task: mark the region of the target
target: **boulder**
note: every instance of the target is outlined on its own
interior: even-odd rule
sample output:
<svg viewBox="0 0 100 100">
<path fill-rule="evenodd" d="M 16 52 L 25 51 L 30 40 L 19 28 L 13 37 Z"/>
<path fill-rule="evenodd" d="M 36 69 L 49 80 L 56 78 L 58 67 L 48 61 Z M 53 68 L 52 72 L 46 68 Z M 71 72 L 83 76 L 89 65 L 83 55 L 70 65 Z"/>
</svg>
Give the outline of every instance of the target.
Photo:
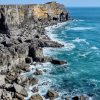
<svg viewBox="0 0 100 100">
<path fill-rule="evenodd" d="M 53 99 L 58 97 L 58 93 L 56 91 L 52 90 L 48 90 L 48 91 L 46 95 L 47 98 Z"/>
<path fill-rule="evenodd" d="M 65 61 L 56 60 L 52 60 L 51 63 L 54 64 L 58 65 L 62 65 L 66 63 Z"/>
<path fill-rule="evenodd" d="M 0 75 L 0 87 L 5 84 L 5 80 L 6 76 L 4 75 Z"/>
<path fill-rule="evenodd" d="M 34 85 L 38 83 L 38 79 L 37 79 L 34 77 L 29 77 L 28 81 L 29 79 L 29 85 Z"/>
<path fill-rule="evenodd" d="M 43 98 L 38 94 L 34 94 L 36 95 L 31 96 L 29 100 L 43 100 Z"/>
<path fill-rule="evenodd" d="M 20 94 L 16 93 L 15 96 L 18 100 L 24 100 L 24 96 Z"/>
<path fill-rule="evenodd" d="M 36 70 L 34 73 L 36 75 L 42 75 L 43 73 L 41 70 L 37 69 Z"/>
<path fill-rule="evenodd" d="M 18 84 L 14 83 L 14 88 L 17 93 L 26 97 L 28 96 L 28 94 L 25 88 Z"/>
</svg>

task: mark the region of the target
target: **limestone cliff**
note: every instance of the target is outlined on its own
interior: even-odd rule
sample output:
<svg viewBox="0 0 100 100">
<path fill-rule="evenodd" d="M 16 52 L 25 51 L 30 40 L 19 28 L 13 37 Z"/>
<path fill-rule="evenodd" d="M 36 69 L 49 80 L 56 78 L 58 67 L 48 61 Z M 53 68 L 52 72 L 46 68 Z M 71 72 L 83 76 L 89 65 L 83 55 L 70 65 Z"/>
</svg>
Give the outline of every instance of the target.
<svg viewBox="0 0 100 100">
<path fill-rule="evenodd" d="M 4 15 L 6 20 L 6 23 L 15 25 L 18 24 L 22 23 L 24 20 L 29 19 L 36 19 L 34 20 L 39 19 L 47 19 L 49 15 L 50 18 L 57 17 L 58 17 L 61 12 L 67 13 L 65 9 L 64 5 L 58 4 L 60 3 L 53 2 L 49 2 L 45 4 L 39 4 L 23 5 L 1 5 L 0 8 L 3 8 L 4 9 L 3 12 Z M 1 10 L 0 12 L 1 14 Z"/>
</svg>

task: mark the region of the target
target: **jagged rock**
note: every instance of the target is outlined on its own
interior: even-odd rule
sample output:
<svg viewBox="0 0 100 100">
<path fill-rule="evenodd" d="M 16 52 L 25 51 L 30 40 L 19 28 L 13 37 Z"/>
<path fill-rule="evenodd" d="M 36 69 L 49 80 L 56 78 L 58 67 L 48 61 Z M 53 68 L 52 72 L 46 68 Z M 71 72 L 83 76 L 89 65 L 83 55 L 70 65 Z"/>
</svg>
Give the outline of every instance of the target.
<svg viewBox="0 0 100 100">
<path fill-rule="evenodd" d="M 0 75 L 0 87 L 4 85 L 5 83 L 5 81 L 6 75 Z"/>
<path fill-rule="evenodd" d="M 15 96 L 18 100 L 24 100 L 24 96 L 20 94 L 16 93 Z"/>
<path fill-rule="evenodd" d="M 36 75 L 42 75 L 43 73 L 41 70 L 37 69 L 36 70 L 34 73 Z"/>
<path fill-rule="evenodd" d="M 65 61 L 56 60 L 52 60 L 51 63 L 53 64 L 62 65 L 66 63 Z"/>
<path fill-rule="evenodd" d="M 53 99 L 58 97 L 58 93 L 56 91 L 52 90 L 48 90 L 48 91 L 46 95 L 47 98 Z"/>
<path fill-rule="evenodd" d="M 4 87 L 6 90 L 11 92 L 15 92 L 14 88 L 12 84 L 6 83 Z"/>
<path fill-rule="evenodd" d="M 17 93 L 26 97 L 28 96 L 28 94 L 25 88 L 20 85 L 19 85 L 15 83 L 14 84 L 14 88 Z"/>
<path fill-rule="evenodd" d="M 26 83 L 27 84 L 28 77 L 20 75 L 17 77 L 17 83 L 20 84 L 25 84 Z"/>
<path fill-rule="evenodd" d="M 38 79 L 34 78 L 35 77 L 31 77 L 27 80 L 29 80 L 29 85 L 34 85 L 38 83 Z"/>
<path fill-rule="evenodd" d="M 28 53 L 28 46 L 24 43 L 21 44 L 15 47 L 15 51 L 17 52 L 19 58 L 20 58 L 24 57 L 24 59 L 26 55 L 27 57 Z"/>
<path fill-rule="evenodd" d="M 5 76 L 7 77 L 5 78 L 6 82 L 10 83 L 17 82 L 17 75 L 14 75 L 10 74 Z"/>
<path fill-rule="evenodd" d="M 36 47 L 34 46 L 36 45 L 30 45 L 29 48 L 29 56 L 33 58 L 34 61 L 36 59 L 34 58 L 39 58 L 43 57 L 43 52 L 42 48 Z"/>
<path fill-rule="evenodd" d="M 36 95 L 31 96 L 29 100 L 43 100 L 43 98 L 38 94 L 34 94 Z"/>
<path fill-rule="evenodd" d="M 39 90 L 39 88 L 38 87 L 34 87 L 31 91 L 34 93 L 38 92 Z"/>
<path fill-rule="evenodd" d="M 2 96 L 0 97 L 4 100 L 13 100 L 10 92 L 8 92 L 5 90 L 4 89 Z"/>
<path fill-rule="evenodd" d="M 10 41 L 3 41 L 4 42 L 0 43 L 4 45 L 4 47 L 10 47 L 14 44 Z"/>
<path fill-rule="evenodd" d="M 17 67 L 24 71 L 29 71 L 29 65 L 28 65 L 24 63 L 20 63 Z"/>
<path fill-rule="evenodd" d="M 25 57 L 25 62 L 29 64 L 30 63 L 32 63 L 32 58 L 31 57 L 27 57 L 26 59 Z"/>
</svg>

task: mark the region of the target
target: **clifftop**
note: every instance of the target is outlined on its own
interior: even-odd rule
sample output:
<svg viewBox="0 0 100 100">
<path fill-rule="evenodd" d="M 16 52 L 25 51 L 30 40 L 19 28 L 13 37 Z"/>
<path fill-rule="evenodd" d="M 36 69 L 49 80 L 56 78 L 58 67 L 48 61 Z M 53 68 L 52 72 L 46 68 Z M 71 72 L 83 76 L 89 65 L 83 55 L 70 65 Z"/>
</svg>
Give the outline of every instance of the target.
<svg viewBox="0 0 100 100">
<path fill-rule="evenodd" d="M 5 17 L 6 23 L 8 24 L 12 24 L 14 25 L 22 23 L 24 20 L 29 19 L 36 19 L 34 20 L 41 19 L 39 20 L 44 19 L 48 19 L 48 17 L 52 19 L 54 17 L 58 17 L 62 11 L 63 12 L 66 14 L 67 13 L 65 9 L 64 5 L 54 2 L 49 2 L 45 4 L 38 4 L 22 5 L 0 5 L 0 8 L 4 9 L 3 10 L 2 12 L 0 9 L 0 13 L 3 12 L 3 14 Z"/>
</svg>

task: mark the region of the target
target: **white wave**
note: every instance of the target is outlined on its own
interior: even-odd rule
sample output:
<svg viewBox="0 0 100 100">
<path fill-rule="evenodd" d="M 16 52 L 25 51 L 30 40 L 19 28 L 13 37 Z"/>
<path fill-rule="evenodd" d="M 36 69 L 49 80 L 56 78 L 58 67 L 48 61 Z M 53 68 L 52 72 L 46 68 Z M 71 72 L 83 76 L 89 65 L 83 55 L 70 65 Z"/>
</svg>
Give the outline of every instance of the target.
<svg viewBox="0 0 100 100">
<path fill-rule="evenodd" d="M 100 49 L 95 46 L 94 46 L 92 47 L 91 48 L 91 49 L 96 50 Z"/>
<path fill-rule="evenodd" d="M 76 19 L 72 21 L 75 21 L 82 22 L 86 20 L 78 19 L 80 20 Z"/>
<path fill-rule="evenodd" d="M 66 27 L 67 30 L 71 30 L 78 31 L 90 30 L 94 28 L 95 27 Z"/>
<path fill-rule="evenodd" d="M 79 54 L 80 57 L 86 57 L 92 52 L 90 51 L 88 52 L 87 52 L 83 54 Z"/>
<path fill-rule="evenodd" d="M 69 51 L 73 50 L 76 46 L 72 43 L 66 43 L 64 48 L 68 51 Z"/>
<path fill-rule="evenodd" d="M 79 43 L 83 42 L 87 44 L 89 44 L 86 40 L 86 39 L 75 38 L 77 39 L 71 41 L 78 43 Z"/>
<path fill-rule="evenodd" d="M 67 22 L 61 22 L 63 23 L 59 23 L 56 25 L 46 27 L 45 30 L 55 29 L 63 26 L 67 24 Z"/>
</svg>

